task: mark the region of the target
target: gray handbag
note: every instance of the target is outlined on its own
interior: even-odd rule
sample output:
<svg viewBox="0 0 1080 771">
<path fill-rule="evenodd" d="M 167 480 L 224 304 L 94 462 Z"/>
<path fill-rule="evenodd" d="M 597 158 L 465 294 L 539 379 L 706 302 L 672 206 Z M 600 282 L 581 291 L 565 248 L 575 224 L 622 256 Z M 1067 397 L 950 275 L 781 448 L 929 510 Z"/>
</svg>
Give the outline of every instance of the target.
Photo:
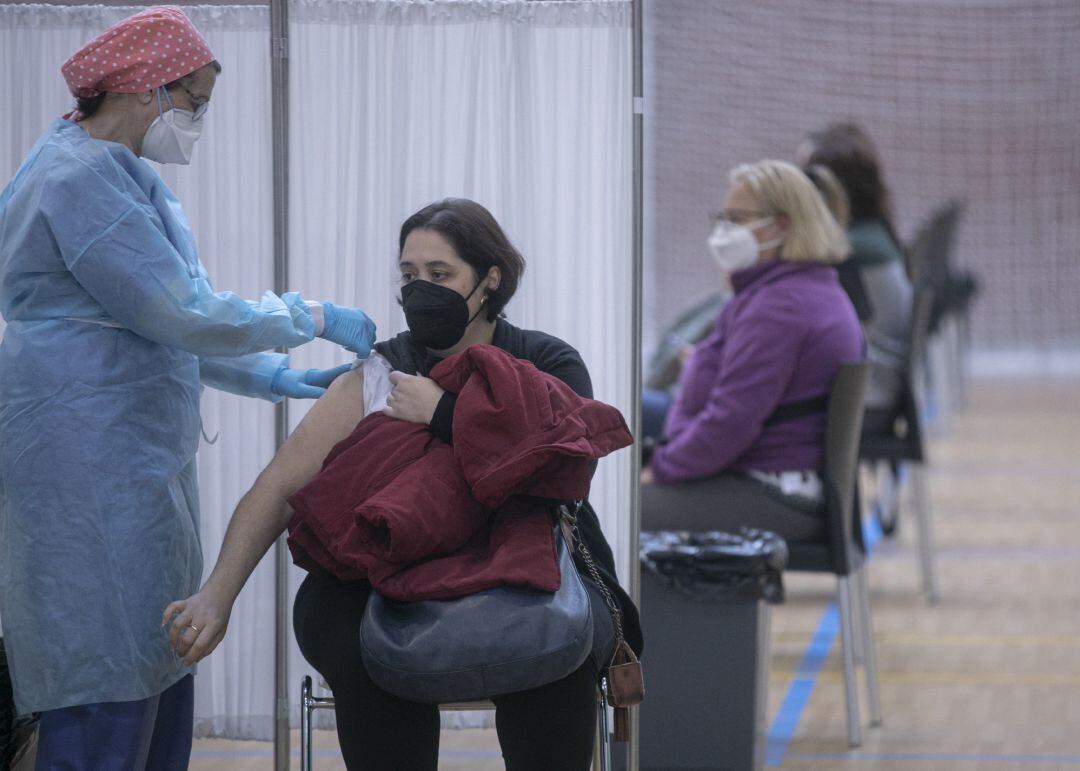
<svg viewBox="0 0 1080 771">
<path fill-rule="evenodd" d="M 591 652 L 594 624 L 589 596 L 572 559 L 560 527 L 555 527 L 556 548 L 562 583 L 555 593 L 512 587 L 497 587 L 454 600 L 392 601 L 373 590 L 364 613 L 360 633 L 363 664 L 372 680 L 383 689 L 411 701 L 435 704 L 478 700 L 535 688 L 560 679 L 575 671 Z"/>
</svg>

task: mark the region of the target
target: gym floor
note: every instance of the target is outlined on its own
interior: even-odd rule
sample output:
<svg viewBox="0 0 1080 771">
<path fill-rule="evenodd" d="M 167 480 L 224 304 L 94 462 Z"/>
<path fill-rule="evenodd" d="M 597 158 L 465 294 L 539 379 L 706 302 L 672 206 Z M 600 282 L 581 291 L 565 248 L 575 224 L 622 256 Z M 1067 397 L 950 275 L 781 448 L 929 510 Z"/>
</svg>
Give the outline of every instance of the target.
<svg viewBox="0 0 1080 771">
<path fill-rule="evenodd" d="M 839 645 L 827 609 L 836 596 L 832 577 L 798 574 L 785 575 L 787 602 L 773 609 L 769 704 L 770 730 L 768 766 L 796 770 L 861 769 L 866 771 L 1080 769 L 1080 515 L 1080 452 L 1080 379 L 1000 379 L 973 380 L 966 405 L 930 444 L 929 484 L 937 542 L 942 600 L 928 607 L 920 590 L 914 544 L 915 524 L 907 509 L 902 511 L 896 536 L 877 543 L 869 570 L 884 718 L 884 726 L 870 729 L 863 698 L 863 745 L 856 751 L 847 746 Z M 440 770 L 485 771 L 503 768 L 493 730 L 443 731 Z M 268 743 L 197 740 L 190 769 L 272 769 L 272 747 Z M 316 771 L 344 769 L 333 732 L 316 731 Z M 299 768 L 298 737 L 293 732 L 293 768 Z"/>
</svg>

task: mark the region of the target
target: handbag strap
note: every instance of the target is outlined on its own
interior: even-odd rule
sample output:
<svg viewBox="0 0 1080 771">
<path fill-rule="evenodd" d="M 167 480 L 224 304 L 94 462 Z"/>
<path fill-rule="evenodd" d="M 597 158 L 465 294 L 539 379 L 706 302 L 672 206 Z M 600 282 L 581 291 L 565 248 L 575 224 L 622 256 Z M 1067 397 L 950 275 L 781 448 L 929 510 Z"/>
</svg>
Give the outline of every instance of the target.
<svg viewBox="0 0 1080 771">
<path fill-rule="evenodd" d="M 572 512 L 567 504 L 560 504 L 560 520 L 569 527 L 571 549 L 579 552 L 593 581 L 603 596 L 614 625 L 616 638 L 615 643 L 617 649 L 625 642 L 622 619 L 622 612 L 613 594 L 602 577 L 597 567 L 591 552 L 581 536 L 578 526 L 578 513 L 584 502 L 576 501 Z"/>
<path fill-rule="evenodd" d="M 629 707 L 640 704 L 644 697 L 644 681 L 641 663 L 625 639 L 621 610 L 613 594 L 597 568 L 595 561 L 578 528 L 578 514 L 583 504 L 582 500 L 574 504 L 573 512 L 565 503 L 560 505 L 560 525 L 571 534 L 569 540 L 571 549 L 576 548 L 580 553 L 593 581 L 603 596 L 612 619 L 616 637 L 614 651 L 602 683 L 607 703 L 614 708 L 614 726 L 613 737 L 615 742 L 627 742 L 630 737 Z"/>
</svg>

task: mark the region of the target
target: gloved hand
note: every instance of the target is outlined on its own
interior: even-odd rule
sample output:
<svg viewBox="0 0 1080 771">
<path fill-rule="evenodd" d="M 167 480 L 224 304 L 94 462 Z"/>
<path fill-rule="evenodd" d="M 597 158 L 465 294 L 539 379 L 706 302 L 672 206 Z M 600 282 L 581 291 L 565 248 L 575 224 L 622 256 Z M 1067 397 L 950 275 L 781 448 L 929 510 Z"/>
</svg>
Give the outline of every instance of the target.
<svg viewBox="0 0 1080 771">
<path fill-rule="evenodd" d="M 340 345 L 353 352 L 361 359 L 369 355 L 374 342 L 376 329 L 375 325 L 364 312 L 358 309 L 338 306 L 323 302 L 324 327 L 320 337 Z"/>
<path fill-rule="evenodd" d="M 324 394 L 327 387 L 338 377 L 351 369 L 352 364 L 345 364 L 335 368 L 323 370 L 314 369 L 302 370 L 283 367 L 278 370 L 271 381 L 271 391 L 276 395 L 298 398 L 318 398 Z"/>
</svg>

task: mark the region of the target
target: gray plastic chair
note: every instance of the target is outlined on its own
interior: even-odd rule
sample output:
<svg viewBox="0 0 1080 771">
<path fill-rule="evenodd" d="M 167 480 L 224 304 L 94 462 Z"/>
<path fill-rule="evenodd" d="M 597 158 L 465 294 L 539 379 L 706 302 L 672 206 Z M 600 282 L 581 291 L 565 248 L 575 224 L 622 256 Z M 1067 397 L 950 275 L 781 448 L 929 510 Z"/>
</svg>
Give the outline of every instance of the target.
<svg viewBox="0 0 1080 771">
<path fill-rule="evenodd" d="M 871 365 L 863 361 L 842 364 L 831 391 L 828 405 L 823 474 L 828 522 L 828 536 L 825 542 L 788 542 L 789 551 L 788 570 L 811 572 L 831 572 L 837 576 L 848 737 L 852 748 L 862 744 L 855 668 L 858 658 L 864 663 L 871 724 L 878 727 L 882 721 L 865 562 L 866 553 L 857 502 L 858 453 L 862 423 L 864 395 Z"/>
<path fill-rule="evenodd" d="M 923 588 L 929 604 L 935 604 L 939 597 L 932 518 L 925 471 L 926 453 L 923 439 L 921 373 L 930 316 L 933 303 L 933 290 L 917 284 L 914 298 L 909 348 L 903 375 L 903 387 L 899 402 L 891 409 L 869 409 L 865 412 L 858 458 L 864 461 L 888 463 L 890 471 L 902 463 L 907 464 L 918 527 L 918 548 Z M 893 495 L 881 506 L 883 529 L 890 535 L 895 520 L 899 496 Z"/>
<path fill-rule="evenodd" d="M 313 695 L 311 677 L 304 676 L 301 686 L 301 725 L 300 729 L 301 751 L 301 771 L 313 771 L 312 734 L 312 712 L 317 709 L 333 709 L 335 705 L 334 697 L 318 697 Z M 606 702 L 607 685 L 604 677 L 597 692 L 596 712 L 597 722 L 597 734 L 593 765 L 594 771 L 611 771 L 611 736 L 608 730 Z M 444 711 L 475 711 L 496 709 L 491 701 L 464 702 L 463 703 L 443 704 L 438 707 Z"/>
</svg>

